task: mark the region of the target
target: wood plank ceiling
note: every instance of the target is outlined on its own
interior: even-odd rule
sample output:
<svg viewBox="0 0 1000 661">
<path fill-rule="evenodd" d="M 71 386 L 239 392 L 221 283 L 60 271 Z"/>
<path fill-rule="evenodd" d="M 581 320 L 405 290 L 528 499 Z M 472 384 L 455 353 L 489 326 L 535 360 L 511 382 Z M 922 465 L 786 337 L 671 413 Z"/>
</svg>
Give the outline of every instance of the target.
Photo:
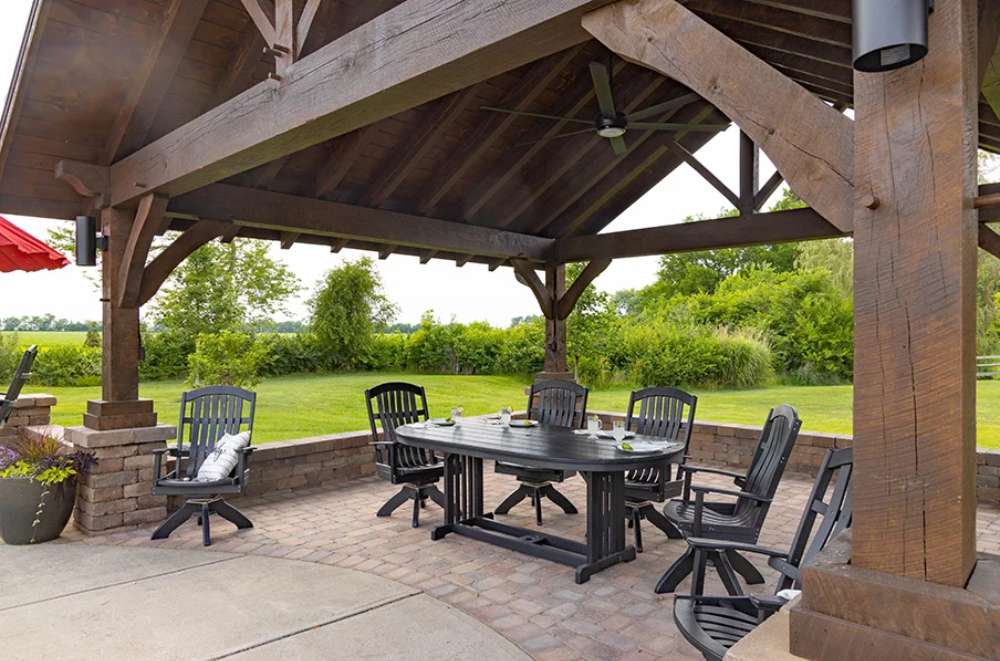
<svg viewBox="0 0 1000 661">
<path fill-rule="evenodd" d="M 597 111 L 587 64 L 608 58 L 602 46 L 592 40 L 231 178 L 224 183 L 549 237 L 596 234 L 683 161 L 672 139 L 693 153 L 714 134 L 629 131 L 627 154 L 616 157 L 605 140 L 589 132 L 561 138 L 574 128 L 545 120 L 486 112 L 480 106 L 493 105 L 591 119 Z M 44 0 L 36 34 L 22 50 L 22 78 L 5 111 L 7 128 L 0 149 L 0 212 L 70 219 L 82 210 L 80 197 L 52 174 L 57 160 L 70 159 L 107 166 L 266 78 L 275 61 L 262 52 L 265 43 L 239 0 Z M 686 5 L 736 41 L 827 101 L 850 107 L 852 100 L 850 0 L 686 0 Z M 302 52 L 303 56 L 398 4 L 400 0 L 323 0 Z M 618 61 L 615 81 L 618 105 L 633 111 L 691 93 L 683 86 L 643 68 Z M 496 258 L 380 244 L 262 228 L 242 228 L 241 235 L 276 240 L 328 244 L 334 251 L 346 247 L 488 263 L 496 267 Z M 729 120 L 697 96 L 670 116 L 670 121 L 724 123 Z M 985 101 L 980 106 L 980 146 L 1000 152 L 1000 121 Z M 181 229 L 190 222 L 179 216 L 173 226 Z"/>
</svg>

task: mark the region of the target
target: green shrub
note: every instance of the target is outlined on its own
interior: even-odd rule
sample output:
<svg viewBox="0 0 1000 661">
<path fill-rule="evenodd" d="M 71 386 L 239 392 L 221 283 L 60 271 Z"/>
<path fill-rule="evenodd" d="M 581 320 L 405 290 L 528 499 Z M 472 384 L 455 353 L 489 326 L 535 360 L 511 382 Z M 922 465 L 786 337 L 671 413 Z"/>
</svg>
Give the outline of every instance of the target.
<svg viewBox="0 0 1000 661">
<path fill-rule="evenodd" d="M 39 347 L 39 352 L 34 364 L 31 384 L 36 385 L 59 386 L 91 386 L 100 384 L 102 371 L 102 349 L 75 345 L 54 344 Z"/>
<path fill-rule="evenodd" d="M 264 376 L 278 376 L 290 374 L 322 371 L 326 364 L 323 354 L 314 336 L 302 333 L 282 333 L 257 336 L 264 355 L 261 372 Z"/>
<path fill-rule="evenodd" d="M 375 335 L 367 368 L 371 370 L 382 371 L 401 371 L 405 369 L 406 351 L 409 334 L 395 332 Z"/>
<path fill-rule="evenodd" d="M 140 363 L 140 378 L 144 380 L 153 380 L 182 377 L 187 374 L 189 357 L 195 350 L 195 340 L 190 336 L 166 331 L 154 333 L 144 333 L 142 337 L 143 347 L 143 357 Z"/>
<path fill-rule="evenodd" d="M 16 333 L 0 333 L 0 374 L 8 375 L 13 374 L 23 353 L 23 349 L 19 344 L 18 338 Z"/>
<path fill-rule="evenodd" d="M 623 373 L 628 381 L 640 386 L 661 385 L 681 385 L 697 387 L 729 387 L 744 388 L 762 385 L 772 377 L 771 354 L 766 343 L 751 334 L 659 323 L 655 324 L 630 325 L 624 332 L 619 352 L 611 357 L 612 365 Z"/>
<path fill-rule="evenodd" d="M 188 382 L 195 387 L 210 385 L 228 385 L 251 388 L 260 382 L 262 369 L 267 355 L 267 343 L 259 341 L 251 335 L 228 331 L 215 334 L 200 334 L 197 339 L 195 352 L 189 356 L 189 367 Z"/>
</svg>

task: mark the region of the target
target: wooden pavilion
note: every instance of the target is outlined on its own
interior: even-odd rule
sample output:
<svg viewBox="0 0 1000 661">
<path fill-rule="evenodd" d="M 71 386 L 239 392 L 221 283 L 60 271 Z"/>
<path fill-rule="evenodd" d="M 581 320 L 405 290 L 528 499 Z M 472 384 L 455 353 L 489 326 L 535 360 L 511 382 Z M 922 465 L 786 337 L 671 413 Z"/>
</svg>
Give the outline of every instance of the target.
<svg viewBox="0 0 1000 661">
<path fill-rule="evenodd" d="M 138 399 L 139 311 L 186 255 L 207 242 L 238 237 L 356 249 L 453 261 L 459 266 L 510 267 L 533 292 L 547 320 L 546 372 L 565 372 L 565 321 L 582 289 L 615 258 L 760 243 L 853 235 L 855 247 L 855 522 L 851 538 L 807 574 L 803 601 L 792 613 L 791 650 L 804 657 L 995 658 L 1000 647 L 1000 566 L 975 552 L 975 336 L 976 244 L 1000 256 L 1000 237 L 982 222 L 997 219 L 999 186 L 977 187 L 976 147 L 1000 152 L 1000 0 L 937 0 L 930 22 L 930 54 L 914 66 L 870 75 L 852 71 L 850 0 L 265 0 L 35 0 L 4 112 L 0 140 L 0 213 L 67 219 L 97 215 L 108 245 L 103 253 L 104 399 L 90 403 L 84 424 L 96 431 L 146 428 L 157 423 L 152 402 Z M 740 211 L 738 217 L 599 234 L 619 214 L 681 163 L 689 163 Z M 660 108 L 651 120 L 686 125 L 674 131 L 632 128 L 620 150 L 579 121 L 591 122 L 601 100 L 589 69 L 594 62 L 610 63 L 615 100 L 623 113 Z M 741 129 L 739 190 L 729 190 L 693 153 L 731 121 Z M 811 208 L 770 213 L 758 211 L 784 179 Z M 763 183 L 757 179 L 757 149 L 764 151 L 780 172 Z M 149 260 L 152 239 L 168 230 L 181 232 L 168 248 Z M 589 262 L 582 276 L 566 291 L 563 273 L 566 262 Z M 558 120 L 489 111 L 484 106 L 564 117 Z"/>
</svg>

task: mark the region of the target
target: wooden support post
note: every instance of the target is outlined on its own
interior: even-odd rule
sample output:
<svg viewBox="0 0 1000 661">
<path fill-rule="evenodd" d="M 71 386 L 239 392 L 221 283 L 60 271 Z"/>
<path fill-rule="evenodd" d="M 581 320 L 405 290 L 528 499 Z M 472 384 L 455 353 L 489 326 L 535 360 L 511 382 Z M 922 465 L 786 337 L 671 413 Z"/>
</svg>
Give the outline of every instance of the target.
<svg viewBox="0 0 1000 661">
<path fill-rule="evenodd" d="M 739 155 L 740 163 L 739 198 L 739 210 L 742 215 L 750 215 L 758 208 L 755 202 L 759 187 L 759 151 L 753 141 L 746 133 L 741 131 L 740 136 Z"/>
<path fill-rule="evenodd" d="M 977 220 L 971 202 L 976 193 L 977 104 L 975 0 L 939 0 L 930 21 L 930 53 L 921 63 L 884 74 L 855 74 L 856 191 L 854 213 L 855 348 L 854 403 L 855 462 L 853 563 L 860 567 L 955 586 L 964 586 L 975 563 L 975 321 Z"/>
<path fill-rule="evenodd" d="M 107 250 L 102 253 L 102 311 L 103 321 L 102 400 L 88 402 L 88 411 L 84 416 L 85 427 L 101 430 L 119 428 L 152 426 L 157 423 L 151 400 L 139 400 L 139 378 L 138 369 L 140 345 L 138 305 L 121 306 L 119 302 L 124 281 L 119 277 L 125 261 L 134 214 L 127 210 L 109 208 L 101 211 L 101 231 L 108 239 Z"/>
</svg>

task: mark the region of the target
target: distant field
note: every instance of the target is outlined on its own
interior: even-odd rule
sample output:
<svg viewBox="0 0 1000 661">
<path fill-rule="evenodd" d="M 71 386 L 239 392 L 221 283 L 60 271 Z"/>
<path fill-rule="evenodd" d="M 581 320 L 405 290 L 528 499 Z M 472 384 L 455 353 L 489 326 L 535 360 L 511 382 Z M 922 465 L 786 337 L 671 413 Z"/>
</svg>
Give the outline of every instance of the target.
<svg viewBox="0 0 1000 661">
<path fill-rule="evenodd" d="M 262 442 L 365 429 L 367 422 L 363 398 L 363 389 L 384 381 L 403 380 L 424 384 L 433 415 L 447 415 L 453 405 L 462 405 L 468 415 L 492 412 L 504 405 L 524 408 L 526 379 L 506 376 L 462 376 L 395 373 L 357 373 L 296 375 L 269 379 L 257 387 L 259 407 L 255 439 Z M 775 386 L 748 390 L 698 391 L 698 420 L 760 425 L 771 407 L 785 402 L 796 406 L 807 431 L 850 434 L 852 425 L 852 386 Z M 1000 381 L 982 381 L 978 384 L 977 419 L 979 446 L 1000 448 Z M 99 387 L 57 388 L 27 387 L 28 392 L 50 392 L 60 399 L 54 411 L 55 423 L 65 425 L 80 424 L 86 401 L 100 397 Z M 142 384 L 141 396 L 153 398 L 162 421 L 171 422 L 176 418 L 179 395 L 186 388 L 182 381 L 161 381 Z M 628 388 L 617 387 L 592 391 L 589 401 L 591 410 L 623 411 L 628 402 Z"/>
<path fill-rule="evenodd" d="M 82 331 L 77 332 L 75 331 L 64 332 L 54 331 L 0 331 L 5 335 L 16 335 L 19 344 L 24 345 L 36 344 L 42 346 L 60 344 L 82 344 L 86 336 L 86 332 Z"/>
</svg>

